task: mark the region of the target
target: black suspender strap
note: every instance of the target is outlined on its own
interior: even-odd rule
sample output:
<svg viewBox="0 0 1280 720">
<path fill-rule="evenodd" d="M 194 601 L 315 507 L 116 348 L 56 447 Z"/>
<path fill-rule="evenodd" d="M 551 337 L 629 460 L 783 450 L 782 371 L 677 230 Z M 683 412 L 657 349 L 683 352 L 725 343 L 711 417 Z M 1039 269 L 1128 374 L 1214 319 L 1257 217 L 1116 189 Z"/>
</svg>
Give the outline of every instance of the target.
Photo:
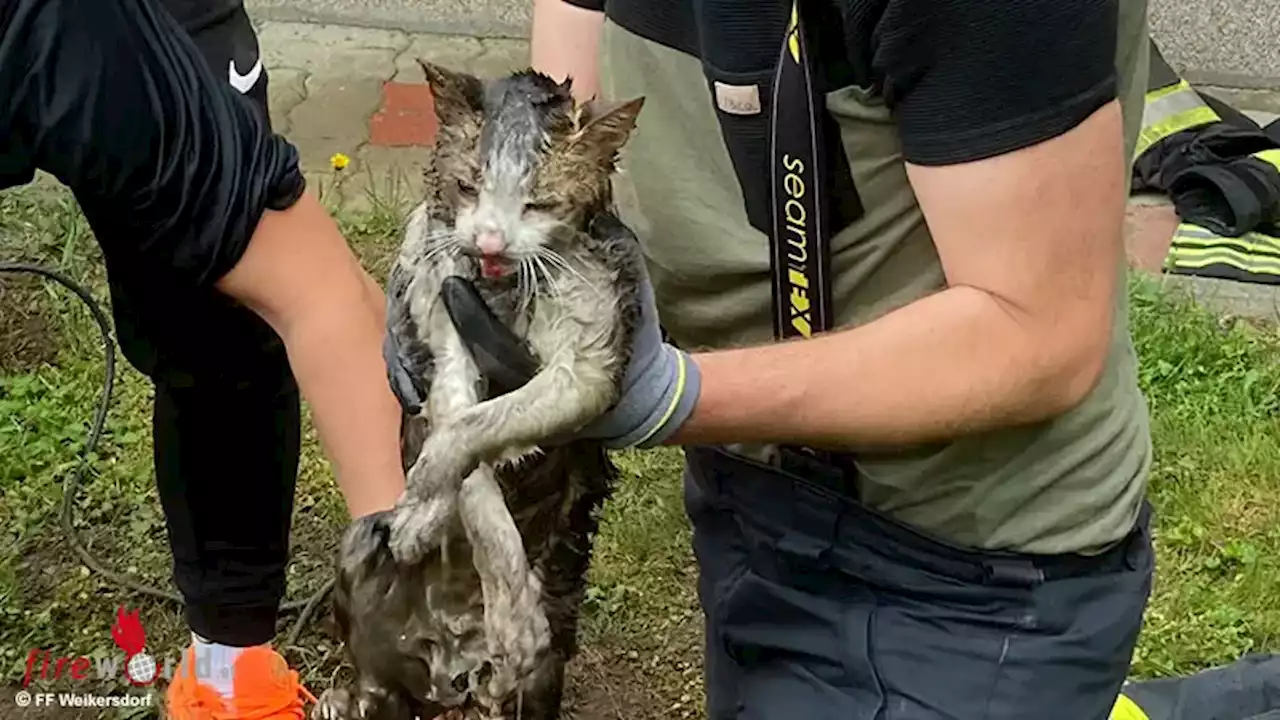
<svg viewBox="0 0 1280 720">
<path fill-rule="evenodd" d="M 799 10 L 799 0 L 793 0 L 791 19 L 784 37 L 774 81 L 770 123 L 770 164 L 773 206 L 771 242 L 775 335 L 780 339 L 804 337 L 830 329 L 832 322 L 828 216 L 825 204 L 826 176 L 823 154 L 823 123 L 819 113 L 825 111 L 825 102 L 815 91 L 807 41 Z"/>
<path fill-rule="evenodd" d="M 838 134 L 831 138 L 825 137 L 827 121 L 825 97 L 817 90 L 806 29 L 801 19 L 800 4 L 803 0 L 792 0 L 791 18 L 785 34 L 774 79 L 770 123 L 770 164 L 772 195 L 771 263 L 773 279 L 774 333 L 779 340 L 808 337 L 832 329 L 833 317 L 829 241 L 832 223 L 838 217 L 849 222 L 862 215 L 862 205 L 855 188 L 847 188 L 844 207 L 830 208 L 826 206 L 835 183 L 829 173 L 827 153 L 839 152 Z M 848 482 L 844 469 L 833 465 L 835 454 L 806 447 L 781 446 L 783 467 L 801 476 L 815 478 L 835 471 L 834 483 L 841 487 Z"/>
</svg>

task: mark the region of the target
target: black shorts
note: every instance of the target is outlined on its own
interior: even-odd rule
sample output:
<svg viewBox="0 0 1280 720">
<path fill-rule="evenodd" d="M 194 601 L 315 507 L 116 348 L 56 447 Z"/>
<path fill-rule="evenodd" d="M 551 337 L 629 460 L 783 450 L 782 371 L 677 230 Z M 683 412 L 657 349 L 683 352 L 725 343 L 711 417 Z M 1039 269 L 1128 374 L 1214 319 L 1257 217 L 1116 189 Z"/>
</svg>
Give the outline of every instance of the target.
<svg viewBox="0 0 1280 720">
<path fill-rule="evenodd" d="M 4 0 L 0 5 L 0 149 L 0 188 L 29 182 L 38 168 L 53 175 L 74 192 L 115 278 L 177 293 L 208 289 L 238 261 L 265 210 L 291 207 L 306 188 L 295 147 L 272 132 L 264 106 L 251 93 L 265 94 L 265 79 L 246 97 L 231 85 L 229 73 L 250 74 L 258 59 L 252 32 L 237 36 L 251 39 L 249 45 L 223 44 L 249 22 L 242 12 L 228 14 L 201 29 L 199 42 L 218 45 L 227 56 L 220 71 L 159 0 Z"/>
</svg>

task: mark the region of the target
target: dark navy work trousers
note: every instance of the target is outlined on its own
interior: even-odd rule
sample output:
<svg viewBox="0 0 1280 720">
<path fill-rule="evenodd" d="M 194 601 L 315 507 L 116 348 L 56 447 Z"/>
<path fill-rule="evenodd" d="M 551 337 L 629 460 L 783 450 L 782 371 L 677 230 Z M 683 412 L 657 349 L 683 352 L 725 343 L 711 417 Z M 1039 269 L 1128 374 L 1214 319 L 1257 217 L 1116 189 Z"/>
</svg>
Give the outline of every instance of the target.
<svg viewBox="0 0 1280 720">
<path fill-rule="evenodd" d="M 1126 677 L 1151 587 L 1153 571 L 1149 506 L 1128 538 L 1101 556 L 1031 556 L 979 552 L 941 543 L 852 501 L 835 475 L 784 471 L 713 448 L 687 449 L 686 507 L 694 528 L 694 546 L 701 568 L 699 594 L 706 617 L 708 716 L 714 720 L 1106 720 Z"/>
</svg>

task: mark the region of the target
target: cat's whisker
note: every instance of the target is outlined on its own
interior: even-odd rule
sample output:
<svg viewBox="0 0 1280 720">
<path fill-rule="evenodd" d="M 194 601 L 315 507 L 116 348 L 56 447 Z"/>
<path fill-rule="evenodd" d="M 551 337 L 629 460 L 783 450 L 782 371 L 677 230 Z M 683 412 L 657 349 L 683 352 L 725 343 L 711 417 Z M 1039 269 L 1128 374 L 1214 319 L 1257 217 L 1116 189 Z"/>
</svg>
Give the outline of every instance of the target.
<svg viewBox="0 0 1280 720">
<path fill-rule="evenodd" d="M 421 238 L 424 240 L 429 242 L 448 237 L 449 238 L 456 237 L 457 233 L 455 228 L 449 227 L 422 234 Z"/>
<path fill-rule="evenodd" d="M 554 298 L 558 300 L 562 298 L 562 289 L 559 283 L 554 277 L 549 268 L 547 267 L 541 254 L 535 254 L 531 256 L 535 264 L 541 271 L 548 284 L 548 293 Z"/>
<path fill-rule="evenodd" d="M 535 256 L 528 256 L 525 261 L 528 263 L 532 282 L 532 292 L 535 296 L 540 292 L 543 278 L 543 269 Z"/>
<path fill-rule="evenodd" d="M 457 242 L 457 233 L 452 229 L 447 229 L 424 234 L 419 240 L 417 244 L 420 249 L 428 249 L 437 247 L 443 244 L 452 244 Z"/>
<path fill-rule="evenodd" d="M 593 290 L 597 296 L 603 296 L 602 290 L 584 276 L 565 259 L 558 253 L 548 248 L 540 247 L 537 254 L 551 262 L 561 269 L 575 276 L 585 285 Z"/>
<path fill-rule="evenodd" d="M 557 266 L 565 269 L 572 270 L 565 258 L 557 252 L 545 246 L 537 248 L 537 252 L 543 257 L 553 263 Z"/>
<path fill-rule="evenodd" d="M 518 272 L 517 283 L 517 292 L 519 299 L 519 308 L 518 313 L 521 317 L 527 312 L 536 290 L 536 279 L 533 275 L 533 271 L 527 258 L 522 258 L 517 267 Z"/>
<path fill-rule="evenodd" d="M 417 244 L 420 248 L 427 248 L 436 247 L 442 244 L 451 244 L 457 242 L 458 234 L 451 228 L 424 234 L 419 240 Z"/>
<path fill-rule="evenodd" d="M 451 237 L 447 241 L 443 241 L 436 245 L 429 247 L 423 254 L 421 259 L 425 262 L 432 262 L 440 258 L 438 256 L 451 257 L 457 256 L 460 252 L 461 248 L 456 239 Z"/>
<path fill-rule="evenodd" d="M 460 249 L 460 245 L 455 241 L 449 240 L 426 246 L 424 250 L 424 255 L 442 252 L 454 252 Z"/>
<path fill-rule="evenodd" d="M 525 301 L 526 308 L 532 307 L 540 292 L 541 284 L 537 269 L 531 261 L 525 260 L 527 282 L 526 287 L 527 297 Z"/>
</svg>

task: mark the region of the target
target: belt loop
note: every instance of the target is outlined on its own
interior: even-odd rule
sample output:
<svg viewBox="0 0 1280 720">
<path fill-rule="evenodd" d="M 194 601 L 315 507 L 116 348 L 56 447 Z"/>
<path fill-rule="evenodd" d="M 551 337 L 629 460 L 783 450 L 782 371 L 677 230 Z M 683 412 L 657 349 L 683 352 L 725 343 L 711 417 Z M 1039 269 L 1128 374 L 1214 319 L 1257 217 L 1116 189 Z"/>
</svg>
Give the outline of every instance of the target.
<svg viewBox="0 0 1280 720">
<path fill-rule="evenodd" d="M 1029 560 L 1009 558 L 983 560 L 983 570 L 984 580 L 995 585 L 1023 587 L 1033 587 L 1046 581 L 1045 571 Z"/>
<path fill-rule="evenodd" d="M 848 479 L 845 470 L 835 464 L 831 453 L 815 450 L 801 446 L 785 446 L 779 446 L 780 467 L 785 471 L 802 478 L 836 495 L 849 495 Z"/>
<path fill-rule="evenodd" d="M 838 525 L 842 515 L 842 504 L 839 497 L 803 481 L 791 481 L 790 518 L 787 530 L 778 541 L 779 550 L 816 561 L 825 562 L 829 551 L 836 541 Z"/>
<path fill-rule="evenodd" d="M 692 478 L 706 502 L 712 507 L 723 508 L 725 504 L 724 479 L 726 472 L 717 459 L 713 449 L 700 446 L 691 446 L 685 449 L 686 458 Z"/>
</svg>

